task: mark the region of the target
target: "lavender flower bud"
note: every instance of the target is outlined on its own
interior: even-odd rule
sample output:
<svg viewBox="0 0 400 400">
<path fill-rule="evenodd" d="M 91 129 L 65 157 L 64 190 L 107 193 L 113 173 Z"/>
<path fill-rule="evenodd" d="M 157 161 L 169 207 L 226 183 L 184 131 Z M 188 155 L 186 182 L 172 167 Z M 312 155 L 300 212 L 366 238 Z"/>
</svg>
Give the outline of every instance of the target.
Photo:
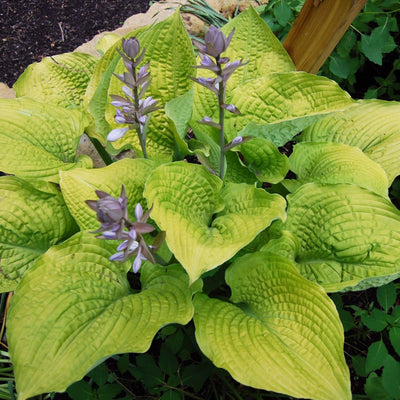
<svg viewBox="0 0 400 400">
<path fill-rule="evenodd" d="M 116 128 L 111 131 L 107 136 L 107 141 L 114 142 L 112 141 L 116 141 L 120 139 L 125 135 L 128 130 L 129 132 L 129 127 L 125 127 L 127 128 Z"/>
<path fill-rule="evenodd" d="M 235 114 L 239 115 L 240 113 L 239 109 L 235 106 L 232 104 L 222 104 L 222 107 L 228 111 L 234 114 Z"/>
<path fill-rule="evenodd" d="M 229 45 L 231 40 L 234 33 L 234 29 L 227 38 L 224 34 L 223 34 L 221 30 L 213 25 L 211 25 L 205 36 L 205 45 L 206 49 L 205 53 L 215 58 L 219 58 L 220 55 L 226 50 Z"/>
<path fill-rule="evenodd" d="M 135 59 L 138 55 L 140 51 L 140 46 L 138 41 L 136 37 L 132 37 L 128 39 L 122 39 L 122 48 L 125 54 L 132 59 Z"/>
</svg>

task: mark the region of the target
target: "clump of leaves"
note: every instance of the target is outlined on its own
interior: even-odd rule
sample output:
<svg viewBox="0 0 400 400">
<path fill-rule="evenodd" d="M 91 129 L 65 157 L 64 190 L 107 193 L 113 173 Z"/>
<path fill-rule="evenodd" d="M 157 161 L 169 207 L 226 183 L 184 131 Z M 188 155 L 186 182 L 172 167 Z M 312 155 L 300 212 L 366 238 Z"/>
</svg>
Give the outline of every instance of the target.
<svg viewBox="0 0 400 400">
<path fill-rule="evenodd" d="M 243 385 L 302 398 L 333 400 L 351 398 L 349 375 L 343 353 L 343 328 L 335 307 L 326 292 L 360 289 L 382 285 L 399 277 L 400 213 L 389 199 L 388 188 L 400 171 L 397 160 L 400 147 L 400 103 L 380 101 L 355 101 L 332 80 L 297 71 L 285 49 L 252 7 L 218 30 L 215 26 L 205 40 L 199 69 L 192 43 L 177 12 L 158 24 L 138 29 L 108 48 L 97 63 L 89 82 L 80 78 L 81 68 L 55 72 L 60 85 L 86 86 L 84 97 L 70 90 L 64 92 L 75 99 L 75 107 L 65 108 L 54 88 L 0 103 L 0 168 L 13 176 L 0 177 L 3 219 L 0 284 L 3 291 L 15 290 L 7 324 L 10 353 L 14 366 L 19 400 L 45 392 L 63 391 L 94 368 L 99 362 L 116 354 L 137 353 L 134 377 L 148 387 L 146 371 L 158 363 L 146 354 L 159 330 L 173 324 L 186 325 L 192 321 L 196 330 L 191 337 L 205 356 Z M 116 161 L 103 168 L 93 169 L 90 157 L 74 160 L 78 140 L 84 130 L 114 155 L 129 148 L 141 157 Z M 33 69 L 19 80 L 17 93 L 42 77 L 43 69 Z M 148 114 L 143 111 L 144 84 L 147 97 L 159 101 Z M 153 254 L 155 237 L 165 231 L 165 243 Z M 278 148 L 296 140 L 292 155 L 287 157 Z M 131 79 L 136 68 L 142 79 Z"/>
<path fill-rule="evenodd" d="M 399 284 L 393 282 L 376 289 L 376 300 L 373 300 L 361 307 L 356 305 L 347 305 L 345 310 L 339 295 L 334 296 L 349 341 L 352 346 L 351 362 L 355 374 L 365 381 L 364 390 L 369 399 L 373 400 L 384 399 L 400 399 L 400 387 L 398 378 L 400 374 L 400 306 L 398 302 Z M 366 347 L 362 355 L 353 350 L 361 346 Z"/>
</svg>

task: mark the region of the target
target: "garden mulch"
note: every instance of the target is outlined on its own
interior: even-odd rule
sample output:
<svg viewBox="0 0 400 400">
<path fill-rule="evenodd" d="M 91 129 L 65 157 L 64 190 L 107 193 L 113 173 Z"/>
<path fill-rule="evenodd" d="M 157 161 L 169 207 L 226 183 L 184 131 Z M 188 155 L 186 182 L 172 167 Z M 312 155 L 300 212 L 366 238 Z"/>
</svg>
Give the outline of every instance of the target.
<svg viewBox="0 0 400 400">
<path fill-rule="evenodd" d="M 0 0 L 0 81 L 12 86 L 18 77 L 30 63 L 40 61 L 43 57 L 72 51 L 77 47 L 93 38 L 97 34 L 104 31 L 118 29 L 126 19 L 135 14 L 146 12 L 149 8 L 149 0 Z"/>
</svg>

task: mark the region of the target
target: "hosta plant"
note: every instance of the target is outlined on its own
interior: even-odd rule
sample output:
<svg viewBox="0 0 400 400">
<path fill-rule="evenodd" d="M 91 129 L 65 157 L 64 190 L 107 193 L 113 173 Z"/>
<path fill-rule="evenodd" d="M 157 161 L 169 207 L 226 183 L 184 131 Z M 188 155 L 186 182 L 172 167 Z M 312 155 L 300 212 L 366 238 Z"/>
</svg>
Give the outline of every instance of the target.
<svg viewBox="0 0 400 400">
<path fill-rule="evenodd" d="M 15 291 L 8 317 L 7 336 L 20 400 L 45 392 L 62 392 L 104 359 L 118 353 L 146 353 L 157 331 L 165 325 L 195 323 L 195 336 L 200 349 L 216 366 L 226 369 L 234 379 L 246 385 L 301 398 L 321 400 L 351 399 L 349 373 L 343 356 L 343 330 L 335 306 L 326 293 L 382 285 L 400 276 L 400 214 L 388 198 L 388 188 L 399 171 L 400 129 L 400 104 L 381 101 L 355 101 L 330 79 L 296 71 L 290 57 L 252 7 L 227 23 L 221 31 L 213 27 L 194 46 L 183 26 L 178 11 L 162 22 L 132 32 L 124 39 L 114 40 L 100 59 L 76 53 L 59 55 L 54 63 L 46 59 L 29 67 L 15 84 L 17 99 L 0 101 L 0 170 L 9 175 L 0 177 L 1 221 L 1 290 Z M 103 168 L 93 168 L 89 156 L 74 157 L 83 131 L 106 148 L 114 161 Z M 127 149 L 134 151 L 134 159 L 113 157 Z M 133 274 L 140 275 L 140 284 L 134 283 Z"/>
</svg>

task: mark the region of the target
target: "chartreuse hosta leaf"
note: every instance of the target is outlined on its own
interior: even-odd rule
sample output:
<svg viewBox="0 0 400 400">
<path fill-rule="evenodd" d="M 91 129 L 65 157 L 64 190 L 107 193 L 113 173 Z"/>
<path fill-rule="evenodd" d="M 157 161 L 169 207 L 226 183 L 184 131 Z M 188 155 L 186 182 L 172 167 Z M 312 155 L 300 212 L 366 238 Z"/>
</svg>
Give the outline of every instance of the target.
<svg viewBox="0 0 400 400">
<path fill-rule="evenodd" d="M 290 234 L 284 234 L 281 239 L 273 240 L 264 248 L 282 254 L 281 249 L 285 255 L 295 260 L 300 271 L 303 276 L 322 285 L 329 292 L 347 289 L 361 289 L 386 283 L 400 276 L 400 213 L 388 199 L 355 185 L 338 184 L 328 185 L 309 183 L 302 186 L 294 193 L 288 196 L 288 217 L 284 227 Z"/>
<path fill-rule="evenodd" d="M 240 131 L 244 129 L 240 134 L 244 136 L 258 136 L 266 138 L 278 146 L 282 146 L 303 129 L 330 113 L 341 110 L 352 104 L 353 101 L 347 92 L 343 91 L 335 82 L 326 78 L 303 72 L 289 72 L 285 73 L 276 73 L 257 79 L 252 80 L 236 87 L 227 97 L 226 102 L 234 104 L 240 111 L 240 115 L 226 113 L 226 138 L 231 141 Z"/>
<path fill-rule="evenodd" d="M 243 59 L 243 61 L 249 63 L 234 72 L 227 84 L 227 96 L 235 88 L 247 81 L 265 76 L 272 73 L 294 71 L 295 67 L 289 55 L 266 23 L 262 20 L 254 9 L 250 7 L 232 20 L 221 29 L 227 35 L 235 28 L 235 32 L 230 45 L 227 50 L 223 55 L 229 57 L 231 61 Z M 205 116 L 211 117 L 218 106 L 217 98 L 212 92 L 200 85 L 194 85 L 194 105 L 193 116 L 191 124 L 199 140 L 204 140 L 205 135 L 213 135 L 213 128 L 203 125 L 196 124 L 196 121 L 200 120 Z M 211 76 L 208 71 L 198 70 L 198 76 Z M 242 95 L 246 96 L 248 94 L 243 91 Z M 194 70 L 190 75 L 195 75 Z"/>
<path fill-rule="evenodd" d="M 126 158 L 112 164 L 103 168 L 93 169 L 77 169 L 70 171 L 61 172 L 60 183 L 63 195 L 71 213 L 81 229 L 81 230 L 96 229 L 99 227 L 95 211 L 91 209 L 85 204 L 85 200 L 98 200 L 95 190 L 100 190 L 110 194 L 115 197 L 119 197 L 123 185 L 125 186 L 126 194 L 129 200 L 128 207 L 128 211 L 133 217 L 136 204 L 140 202 L 144 206 L 143 190 L 146 179 L 154 168 L 155 164 L 152 160 L 144 159 L 130 159 Z"/>
<path fill-rule="evenodd" d="M 277 147 L 273 143 L 261 137 L 259 138 L 254 138 L 249 141 L 242 144 L 239 146 L 232 149 L 235 150 L 238 148 L 242 156 L 243 156 L 245 165 L 254 173 L 258 180 L 262 182 L 277 183 L 284 179 L 289 169 L 289 160 L 284 154 L 280 153 Z"/>
<path fill-rule="evenodd" d="M 0 182 L 0 291 L 5 292 L 14 290 L 26 270 L 30 268 L 36 258 L 52 246 L 76 232 L 78 228 L 68 211 L 61 194 L 55 185 L 41 181 L 34 181 L 28 182 L 14 176 L 2 176 Z"/>
<path fill-rule="evenodd" d="M 8 316 L 7 330 L 10 355 L 13 363 L 19 400 L 23 400 L 40 393 L 65 390 L 72 383 L 82 378 L 95 363 L 104 358 L 117 353 L 134 352 L 141 353 L 147 351 L 156 332 L 163 326 L 170 323 L 186 324 L 192 318 L 193 308 L 187 273 L 178 265 L 163 267 L 146 263 L 141 270 L 141 291 L 135 293 L 129 286 L 127 275 L 130 263 L 121 264 L 109 261 L 109 257 L 115 252 L 115 244 L 97 239 L 91 234 L 85 232 L 77 234 L 61 245 L 54 247 L 37 260 L 34 266 L 24 278 L 16 290 Z"/>
<path fill-rule="evenodd" d="M 226 271 L 226 280 L 232 291 L 231 303 L 208 297 L 204 294 L 197 294 L 194 300 L 195 310 L 194 319 L 196 330 L 196 338 L 201 350 L 218 367 L 226 369 L 234 379 L 248 386 L 286 394 L 296 397 L 317 400 L 351 400 L 349 373 L 343 355 L 343 329 L 335 307 L 321 287 L 301 277 L 291 261 L 283 257 L 268 252 L 259 252 L 244 256 L 236 260 Z"/>
<path fill-rule="evenodd" d="M 122 38 L 115 41 L 106 51 L 102 58 L 98 62 L 87 87 L 83 103 L 89 112 L 93 117 L 94 123 L 90 128 L 90 136 L 94 137 L 103 143 L 105 143 L 107 134 L 110 132 L 111 128 L 105 117 L 105 111 L 107 106 L 111 99 L 108 94 L 108 90 L 111 78 L 116 66 L 120 59 L 120 57 L 116 49 L 121 48 L 121 42 Z M 147 27 L 142 27 L 131 32 L 126 36 L 138 36 L 143 30 L 147 29 Z"/>
<path fill-rule="evenodd" d="M 293 151 L 290 157 L 290 169 L 297 175 L 297 179 L 302 183 L 311 182 L 315 182 L 331 184 L 342 183 L 353 183 L 383 196 L 387 197 L 388 193 L 388 182 L 386 174 L 380 165 L 373 161 L 362 152 L 359 148 L 338 143 L 327 143 L 303 142 L 294 146 Z"/>
<path fill-rule="evenodd" d="M 192 67 L 195 63 L 194 53 L 192 43 L 182 22 L 178 9 L 173 15 L 161 22 L 151 27 L 138 35 L 139 44 L 146 49 L 144 62 L 150 61 L 149 71 L 152 77 L 152 82 L 146 95 L 158 100 L 160 106 L 164 106 L 169 101 L 188 92 L 194 83 L 188 78 L 194 71 Z M 176 130 L 174 125 L 165 114 L 165 110 L 161 109 L 152 113 L 148 129 L 146 144 L 150 158 L 154 158 L 166 160 L 171 160 L 174 151 Z M 134 143 L 135 149 L 140 150 L 136 133 L 132 131 L 116 143 L 116 148 L 129 143 Z M 123 94 L 122 89 L 123 83 L 112 75 L 109 87 L 107 97 L 111 94 Z M 114 120 L 115 107 L 108 103 L 105 110 L 105 117 L 112 129 L 118 126 Z M 119 74 L 125 72 L 125 67 L 121 58 L 113 71 Z"/>
<path fill-rule="evenodd" d="M 170 249 L 189 274 L 192 283 L 203 273 L 216 267 L 232 257 L 239 250 L 251 241 L 257 234 L 268 226 L 275 219 L 285 219 L 285 200 L 278 195 L 272 195 L 261 189 L 257 189 L 252 186 L 244 184 L 228 184 L 222 188 L 222 181 L 217 177 L 209 173 L 203 166 L 181 162 L 165 164 L 157 168 L 150 176 L 146 184 L 144 195 L 149 205 L 153 205 L 152 217 L 161 229 L 166 231 L 166 241 Z"/>
<path fill-rule="evenodd" d="M 61 107 L 39 102 L 28 98 L 19 98 L 15 99 L 0 99 L 0 171 L 17 175 L 23 178 L 37 178 L 57 182 L 59 170 L 67 170 L 79 167 L 92 167 L 92 160 L 87 156 L 82 156 L 74 163 L 76 151 L 80 138 L 88 122 L 86 117 L 79 110 L 69 110 Z"/>
<path fill-rule="evenodd" d="M 303 132 L 300 138 L 303 141 L 326 142 L 336 142 L 358 147 L 369 157 L 374 161 L 381 165 L 386 172 L 390 186 L 396 176 L 400 174 L 400 165 L 398 158 L 398 153 L 400 149 L 400 103 L 380 100 L 361 100 L 351 107 L 341 112 L 330 115 L 311 126 Z"/>
<path fill-rule="evenodd" d="M 41 62 L 31 64 L 19 78 L 13 87 L 16 92 L 17 97 L 26 96 L 33 98 L 38 101 L 55 104 L 65 107 L 74 108 L 82 104 L 84 95 L 89 81 L 96 65 L 98 59 L 93 56 L 84 53 L 72 52 L 44 58 Z"/>
<path fill-rule="evenodd" d="M 296 70 L 294 63 L 285 49 L 266 23 L 262 19 L 254 9 L 250 7 L 233 19 L 221 29 L 228 36 L 234 28 L 235 32 L 231 42 L 224 56 L 230 57 L 231 61 L 243 59 L 248 64 L 238 69 L 228 81 L 228 89 L 233 89 L 243 82 L 276 72 L 287 72 Z"/>
</svg>

